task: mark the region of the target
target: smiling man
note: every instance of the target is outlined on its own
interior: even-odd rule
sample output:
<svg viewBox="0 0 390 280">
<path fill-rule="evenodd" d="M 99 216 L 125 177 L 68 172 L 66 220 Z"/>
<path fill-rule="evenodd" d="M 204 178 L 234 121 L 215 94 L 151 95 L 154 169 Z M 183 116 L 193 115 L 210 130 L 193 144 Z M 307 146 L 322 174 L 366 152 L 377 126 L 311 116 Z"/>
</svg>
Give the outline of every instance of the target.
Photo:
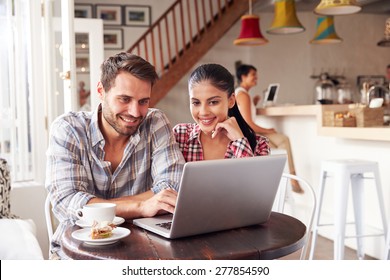
<svg viewBox="0 0 390 280">
<path fill-rule="evenodd" d="M 75 223 L 77 218 L 76 211 L 86 204 L 111 201 L 116 204 L 116 215 L 128 219 L 139 217 L 148 217 L 167 212 L 173 213 L 176 202 L 177 190 L 181 176 L 184 160 L 176 142 L 169 121 L 160 110 L 149 108 L 149 104 L 152 88 L 157 79 L 157 75 L 153 66 L 142 58 L 128 53 L 120 53 L 107 59 L 101 66 L 101 79 L 97 86 L 97 92 L 101 102 L 94 112 L 69 112 L 57 118 L 51 126 L 49 147 L 47 153 L 47 164 L 46 187 L 49 192 L 54 214 L 60 222 L 51 242 L 51 258 L 68 258 L 61 249 L 60 242 L 66 226 Z"/>
</svg>

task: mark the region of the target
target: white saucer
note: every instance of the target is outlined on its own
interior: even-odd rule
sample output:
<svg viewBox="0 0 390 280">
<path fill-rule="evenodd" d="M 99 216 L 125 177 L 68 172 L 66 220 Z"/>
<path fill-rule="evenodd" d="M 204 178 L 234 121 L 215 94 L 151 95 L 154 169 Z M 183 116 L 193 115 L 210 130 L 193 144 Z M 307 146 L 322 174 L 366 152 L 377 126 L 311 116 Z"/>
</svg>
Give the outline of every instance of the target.
<svg viewBox="0 0 390 280">
<path fill-rule="evenodd" d="M 76 221 L 76 225 L 77 225 L 83 228 L 88 228 L 92 226 L 92 224 L 88 222 L 81 219 L 80 219 Z M 113 224 L 117 225 L 117 226 L 125 222 L 125 219 L 121 217 L 115 217 L 113 221 Z"/>
<path fill-rule="evenodd" d="M 130 234 L 130 230 L 126 228 L 120 227 L 118 227 L 112 230 L 113 235 L 111 237 L 102 239 L 92 239 L 90 235 L 91 234 L 91 230 L 90 228 L 86 228 L 77 230 L 72 233 L 72 237 L 77 240 L 85 242 L 86 244 L 96 246 L 113 244 L 114 243 L 125 237 L 126 237 Z"/>
</svg>

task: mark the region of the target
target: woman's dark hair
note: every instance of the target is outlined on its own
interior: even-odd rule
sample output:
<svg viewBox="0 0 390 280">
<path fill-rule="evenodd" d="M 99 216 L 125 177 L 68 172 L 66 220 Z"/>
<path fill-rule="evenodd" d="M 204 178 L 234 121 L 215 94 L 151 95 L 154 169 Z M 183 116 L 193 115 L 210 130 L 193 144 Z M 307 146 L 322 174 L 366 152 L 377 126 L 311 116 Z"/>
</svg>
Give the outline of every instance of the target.
<svg viewBox="0 0 390 280">
<path fill-rule="evenodd" d="M 242 81 L 242 77 L 243 75 L 247 76 L 251 69 L 252 70 L 257 71 L 257 70 L 254 66 L 245 64 L 241 64 L 241 65 L 237 67 L 236 72 L 236 76 L 238 84 L 240 84 Z"/>
<path fill-rule="evenodd" d="M 114 84 L 117 75 L 121 72 L 125 72 L 130 74 L 141 80 L 150 82 L 152 87 L 158 78 L 158 76 L 153 65 L 148 62 L 142 58 L 136 55 L 130 53 L 122 52 L 108 58 L 102 63 L 101 68 L 101 76 L 100 80 L 102 84 L 105 91 L 109 91 Z"/>
<path fill-rule="evenodd" d="M 204 64 L 195 69 L 191 74 L 188 80 L 189 91 L 196 85 L 204 81 L 208 81 L 215 87 L 222 91 L 226 92 L 229 99 L 234 92 L 234 77 L 227 69 L 222 66 L 218 64 Z M 256 135 L 252 128 L 247 124 L 242 116 L 236 102 L 233 107 L 228 110 L 228 117 L 235 117 L 240 128 L 245 137 L 247 138 L 253 151 L 254 151 L 257 143 L 256 139 Z"/>
</svg>

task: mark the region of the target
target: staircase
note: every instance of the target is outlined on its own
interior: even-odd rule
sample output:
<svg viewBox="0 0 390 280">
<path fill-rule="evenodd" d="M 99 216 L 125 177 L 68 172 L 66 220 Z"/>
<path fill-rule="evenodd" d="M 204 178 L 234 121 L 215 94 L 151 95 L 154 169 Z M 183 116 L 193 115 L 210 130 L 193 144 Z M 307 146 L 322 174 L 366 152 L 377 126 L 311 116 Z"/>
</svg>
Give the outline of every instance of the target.
<svg viewBox="0 0 390 280">
<path fill-rule="evenodd" d="M 160 79 L 153 88 L 150 106 L 154 107 L 170 90 L 196 63 L 240 18 L 249 9 L 249 1 L 245 0 L 177 0 L 168 9 L 141 37 L 128 51 L 143 57 L 155 66 Z M 260 0 L 252 0 L 253 5 Z"/>
</svg>

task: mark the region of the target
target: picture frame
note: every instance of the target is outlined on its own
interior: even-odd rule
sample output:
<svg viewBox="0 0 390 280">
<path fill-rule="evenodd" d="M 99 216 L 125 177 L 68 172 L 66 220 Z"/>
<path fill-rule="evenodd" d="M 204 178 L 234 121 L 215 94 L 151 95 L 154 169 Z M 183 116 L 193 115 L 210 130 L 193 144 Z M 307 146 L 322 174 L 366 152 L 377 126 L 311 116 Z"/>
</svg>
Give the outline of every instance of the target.
<svg viewBox="0 0 390 280">
<path fill-rule="evenodd" d="M 122 6 L 120 5 L 96 5 L 96 18 L 101 19 L 103 20 L 103 24 L 106 25 L 122 25 Z"/>
<path fill-rule="evenodd" d="M 75 33 L 75 40 L 76 50 L 79 51 L 88 51 L 89 49 L 89 37 L 88 33 Z"/>
<path fill-rule="evenodd" d="M 91 4 L 75 4 L 74 7 L 75 14 L 74 15 L 75 18 L 93 18 L 93 5 Z"/>
<path fill-rule="evenodd" d="M 76 56 L 76 72 L 79 73 L 89 73 L 90 69 L 90 66 L 89 53 L 77 53 Z"/>
<path fill-rule="evenodd" d="M 361 76 L 357 76 L 357 85 L 360 89 L 364 85 L 362 84 L 366 82 L 370 84 L 371 85 L 382 85 L 385 83 L 386 79 L 386 77 L 382 75 L 359 75 Z"/>
<path fill-rule="evenodd" d="M 111 29 L 104 29 L 103 34 L 104 49 L 123 49 L 123 29 L 119 28 L 113 29 L 115 28 Z"/>
<path fill-rule="evenodd" d="M 128 26 L 145 27 L 149 27 L 151 24 L 151 7 L 149 6 L 133 5 L 126 5 L 124 9 L 124 17 L 125 25 Z"/>
</svg>

